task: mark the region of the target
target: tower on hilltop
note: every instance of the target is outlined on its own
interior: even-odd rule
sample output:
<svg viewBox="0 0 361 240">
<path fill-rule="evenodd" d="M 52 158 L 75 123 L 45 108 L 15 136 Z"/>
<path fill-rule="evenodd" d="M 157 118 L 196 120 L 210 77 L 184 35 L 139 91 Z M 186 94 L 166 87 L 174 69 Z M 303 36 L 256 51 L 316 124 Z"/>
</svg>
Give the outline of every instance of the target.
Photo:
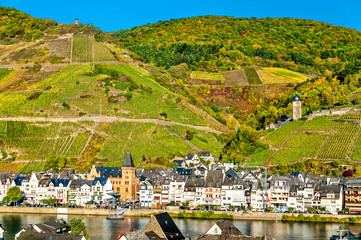
<svg viewBox="0 0 361 240">
<path fill-rule="evenodd" d="M 75 24 L 78 25 L 79 23 L 78 19 L 76 18 L 75 20 Z"/>
<path fill-rule="evenodd" d="M 297 93 L 293 98 L 292 105 L 293 103 L 293 120 L 295 121 L 301 118 L 302 118 L 302 104 L 301 99 Z"/>
</svg>

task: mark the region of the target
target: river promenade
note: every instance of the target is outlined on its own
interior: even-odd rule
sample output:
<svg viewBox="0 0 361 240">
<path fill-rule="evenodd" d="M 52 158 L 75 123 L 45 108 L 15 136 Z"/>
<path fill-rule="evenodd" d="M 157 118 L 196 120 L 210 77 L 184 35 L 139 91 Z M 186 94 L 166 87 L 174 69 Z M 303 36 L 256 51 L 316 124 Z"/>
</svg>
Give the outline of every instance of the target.
<svg viewBox="0 0 361 240">
<path fill-rule="evenodd" d="M 116 211 L 113 209 L 104 209 L 82 208 L 65 208 L 43 207 L 18 207 L 0 206 L 0 214 L 38 214 L 61 215 L 72 215 L 95 216 L 105 216 Z M 224 214 L 233 215 L 233 219 L 238 220 L 273 221 L 280 221 L 283 215 L 291 215 L 294 213 L 281 213 L 247 212 L 249 213 L 241 212 L 235 212 L 215 211 L 214 214 Z M 174 210 L 152 209 L 128 209 L 124 214 L 124 216 L 129 217 L 149 217 L 156 214 L 161 213 L 166 211 L 171 214 L 177 214 L 183 212 L 192 214 L 193 210 Z M 325 217 L 348 218 L 353 215 L 324 215 Z M 313 214 L 305 214 L 308 216 L 313 216 Z M 299 214 L 293 214 L 297 216 Z"/>
</svg>

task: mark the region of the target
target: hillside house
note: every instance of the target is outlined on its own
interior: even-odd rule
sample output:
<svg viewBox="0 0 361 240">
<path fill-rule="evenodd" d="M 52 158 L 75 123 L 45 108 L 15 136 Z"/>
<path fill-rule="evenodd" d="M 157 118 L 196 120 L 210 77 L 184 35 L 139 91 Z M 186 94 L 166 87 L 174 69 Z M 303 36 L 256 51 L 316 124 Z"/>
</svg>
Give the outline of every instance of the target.
<svg viewBox="0 0 361 240">
<path fill-rule="evenodd" d="M 198 156 L 196 155 L 198 154 L 192 153 L 188 153 L 186 157 L 185 156 L 185 161 L 188 166 L 193 165 L 194 165 L 194 166 L 199 164 L 200 162 L 200 160 Z"/>
</svg>

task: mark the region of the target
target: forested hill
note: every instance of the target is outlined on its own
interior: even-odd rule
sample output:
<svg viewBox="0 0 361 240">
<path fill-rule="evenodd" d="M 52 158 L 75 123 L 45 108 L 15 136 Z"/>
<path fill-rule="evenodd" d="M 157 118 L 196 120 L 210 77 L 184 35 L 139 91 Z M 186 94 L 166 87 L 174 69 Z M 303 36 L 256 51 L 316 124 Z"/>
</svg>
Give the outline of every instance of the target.
<svg viewBox="0 0 361 240">
<path fill-rule="evenodd" d="M 226 70 L 235 68 L 241 65 L 255 64 L 265 66 L 283 67 L 302 72 L 310 72 L 318 74 L 330 74 L 343 68 L 346 62 L 352 61 L 361 56 L 361 32 L 350 28 L 340 27 L 321 22 L 310 20 L 287 18 L 264 18 L 260 19 L 213 16 L 201 16 L 160 22 L 111 33 L 114 37 L 120 40 L 123 44 L 143 57 L 146 62 L 152 62 L 159 66 L 167 67 L 185 62 L 194 69 L 219 70 Z"/>
<path fill-rule="evenodd" d="M 110 36 L 103 31 L 95 27 L 90 24 L 86 25 L 81 24 L 77 25 L 73 24 L 61 24 L 53 20 L 49 19 L 43 19 L 37 18 L 13 8 L 0 7 L 0 44 L 10 44 L 22 41 L 30 42 L 41 38 L 45 35 L 52 35 L 70 33 L 79 33 L 90 34 L 94 35 L 97 40 L 109 40 Z"/>
</svg>

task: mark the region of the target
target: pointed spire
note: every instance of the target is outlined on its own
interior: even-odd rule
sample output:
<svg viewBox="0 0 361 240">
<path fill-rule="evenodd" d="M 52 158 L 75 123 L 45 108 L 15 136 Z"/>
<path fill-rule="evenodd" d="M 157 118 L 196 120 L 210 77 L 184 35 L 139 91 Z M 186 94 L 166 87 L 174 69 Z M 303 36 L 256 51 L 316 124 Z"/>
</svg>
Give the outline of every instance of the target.
<svg viewBox="0 0 361 240">
<path fill-rule="evenodd" d="M 133 163 L 132 157 L 130 153 L 127 153 L 125 159 L 124 164 L 123 162 L 123 167 L 135 167 L 135 165 Z"/>
</svg>

